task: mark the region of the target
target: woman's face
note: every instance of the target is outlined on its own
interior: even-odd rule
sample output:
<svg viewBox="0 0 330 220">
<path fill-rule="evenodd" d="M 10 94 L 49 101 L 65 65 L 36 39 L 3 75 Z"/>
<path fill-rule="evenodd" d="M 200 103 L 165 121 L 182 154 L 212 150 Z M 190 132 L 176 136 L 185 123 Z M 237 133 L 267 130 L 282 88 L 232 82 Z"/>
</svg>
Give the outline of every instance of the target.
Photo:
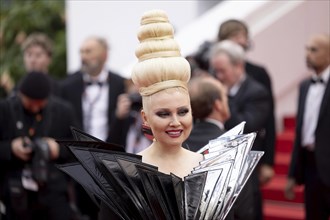
<svg viewBox="0 0 330 220">
<path fill-rule="evenodd" d="M 146 99 L 148 99 L 145 103 L 144 109 L 142 113 L 143 120 L 150 126 L 156 141 L 163 145 L 168 146 L 181 146 L 184 141 L 188 138 L 192 129 L 192 117 L 191 110 L 190 101 L 188 93 L 180 89 L 175 88 L 171 89 L 168 89 L 157 93 Z"/>
</svg>

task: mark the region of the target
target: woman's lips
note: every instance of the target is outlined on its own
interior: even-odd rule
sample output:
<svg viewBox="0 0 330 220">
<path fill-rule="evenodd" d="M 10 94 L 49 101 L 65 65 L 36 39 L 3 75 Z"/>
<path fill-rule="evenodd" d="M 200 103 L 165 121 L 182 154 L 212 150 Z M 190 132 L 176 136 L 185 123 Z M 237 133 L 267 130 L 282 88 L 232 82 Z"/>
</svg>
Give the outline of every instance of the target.
<svg viewBox="0 0 330 220">
<path fill-rule="evenodd" d="M 175 138 L 179 137 L 181 134 L 183 130 L 169 130 L 165 132 L 170 136 L 170 137 Z"/>
</svg>

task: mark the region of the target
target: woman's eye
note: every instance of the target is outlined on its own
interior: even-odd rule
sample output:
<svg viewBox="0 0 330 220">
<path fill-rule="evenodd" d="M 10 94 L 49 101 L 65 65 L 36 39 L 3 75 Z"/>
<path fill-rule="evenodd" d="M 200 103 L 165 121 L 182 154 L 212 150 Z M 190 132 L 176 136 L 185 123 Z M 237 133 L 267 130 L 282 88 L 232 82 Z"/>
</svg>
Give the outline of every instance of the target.
<svg viewBox="0 0 330 220">
<path fill-rule="evenodd" d="M 166 112 L 157 112 L 156 115 L 162 118 L 164 118 L 170 115 L 170 113 Z"/>
<path fill-rule="evenodd" d="M 179 116 L 183 116 L 187 114 L 189 111 L 189 109 L 181 109 L 183 110 L 179 110 L 178 113 Z"/>
</svg>

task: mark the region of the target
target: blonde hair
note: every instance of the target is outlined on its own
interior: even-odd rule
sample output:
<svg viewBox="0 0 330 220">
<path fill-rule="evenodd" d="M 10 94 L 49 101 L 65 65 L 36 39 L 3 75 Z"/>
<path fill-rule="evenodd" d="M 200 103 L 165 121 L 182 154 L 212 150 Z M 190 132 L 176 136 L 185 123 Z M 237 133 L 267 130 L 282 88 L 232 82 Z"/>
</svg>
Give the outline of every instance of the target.
<svg viewBox="0 0 330 220">
<path fill-rule="evenodd" d="M 153 10 L 147 12 L 142 16 L 139 30 L 137 35 L 140 43 L 136 50 L 135 54 L 139 61 L 133 68 L 132 73 L 132 79 L 135 85 L 139 88 L 140 94 L 144 97 L 149 96 L 163 90 L 171 88 L 184 88 L 187 92 L 187 83 L 190 78 L 190 66 L 187 60 L 181 56 L 179 45 L 177 43 L 174 39 L 174 31 L 172 25 L 171 25 L 165 12 L 160 10 Z"/>
</svg>

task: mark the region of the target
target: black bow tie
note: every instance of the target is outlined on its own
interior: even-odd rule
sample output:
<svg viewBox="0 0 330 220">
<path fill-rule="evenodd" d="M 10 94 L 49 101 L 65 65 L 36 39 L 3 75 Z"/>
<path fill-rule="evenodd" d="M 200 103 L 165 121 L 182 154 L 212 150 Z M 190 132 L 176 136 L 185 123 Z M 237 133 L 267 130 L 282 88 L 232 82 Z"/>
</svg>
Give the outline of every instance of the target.
<svg viewBox="0 0 330 220">
<path fill-rule="evenodd" d="M 102 87 L 103 83 L 104 82 L 94 81 L 87 81 L 86 83 L 85 81 L 85 86 L 98 85 L 98 86 Z"/>
<path fill-rule="evenodd" d="M 312 78 L 311 81 L 312 84 L 316 83 L 320 83 L 323 84 L 324 82 L 325 81 L 321 78 Z"/>
</svg>

